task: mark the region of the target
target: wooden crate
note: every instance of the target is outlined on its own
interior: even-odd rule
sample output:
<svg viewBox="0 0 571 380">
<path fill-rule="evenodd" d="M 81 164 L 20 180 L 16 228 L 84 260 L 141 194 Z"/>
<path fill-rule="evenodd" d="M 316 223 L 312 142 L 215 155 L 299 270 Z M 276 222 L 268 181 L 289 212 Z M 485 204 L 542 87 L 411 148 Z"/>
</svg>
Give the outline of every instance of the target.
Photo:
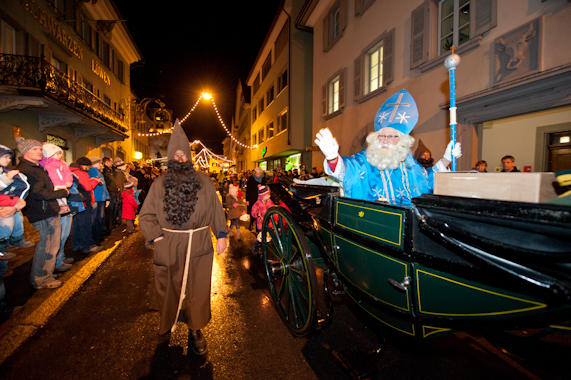
<svg viewBox="0 0 571 380">
<path fill-rule="evenodd" d="M 552 184 L 555 180 L 554 173 L 550 172 L 526 173 L 522 172 L 518 173 L 486 173 L 464 172 L 444 172 L 442 173 L 435 173 L 434 180 L 434 194 L 465 197 L 537 203 L 542 203 L 557 197 Z"/>
</svg>

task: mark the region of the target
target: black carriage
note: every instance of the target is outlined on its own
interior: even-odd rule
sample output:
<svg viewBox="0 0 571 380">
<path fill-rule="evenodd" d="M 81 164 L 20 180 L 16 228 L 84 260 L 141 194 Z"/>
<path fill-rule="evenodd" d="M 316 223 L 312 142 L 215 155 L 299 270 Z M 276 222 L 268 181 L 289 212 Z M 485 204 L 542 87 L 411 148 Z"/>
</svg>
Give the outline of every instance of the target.
<svg viewBox="0 0 571 380">
<path fill-rule="evenodd" d="M 451 331 L 474 330 L 540 328 L 557 328 L 568 329 L 571 312 L 571 207 L 431 195 L 414 198 L 412 207 L 400 207 L 339 197 L 339 188 L 322 186 L 273 184 L 269 187 L 282 203 L 268 210 L 263 221 L 262 238 L 262 257 L 270 292 L 279 314 L 293 335 L 302 336 L 311 332 L 330 312 L 330 302 L 317 307 L 318 294 L 329 294 L 329 278 L 339 283 L 352 300 L 380 323 L 405 335 L 424 338 Z M 316 272 L 323 273 L 325 280 L 317 282 Z"/>
</svg>

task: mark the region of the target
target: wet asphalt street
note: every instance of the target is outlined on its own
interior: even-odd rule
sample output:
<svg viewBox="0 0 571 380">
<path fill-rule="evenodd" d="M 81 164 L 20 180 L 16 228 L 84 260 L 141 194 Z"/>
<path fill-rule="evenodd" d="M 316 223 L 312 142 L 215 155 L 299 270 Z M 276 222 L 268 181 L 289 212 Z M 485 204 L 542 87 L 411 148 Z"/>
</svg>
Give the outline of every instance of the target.
<svg viewBox="0 0 571 380">
<path fill-rule="evenodd" d="M 212 320 L 204 331 L 210 352 L 203 358 L 189 352 L 185 325 L 180 323 L 177 331 L 169 342 L 161 342 L 157 334 L 159 314 L 151 310 L 152 268 L 152 251 L 145 248 L 140 233 L 127 236 L 114 253 L 48 323 L 1 365 L 0 378 L 5 379 L 327 379 L 361 378 L 384 379 L 414 379 L 567 378 L 570 369 L 571 342 L 559 335 L 528 337 L 506 335 L 487 339 L 467 334 L 457 334 L 433 339 L 423 343 L 396 337 L 370 321 L 368 317 L 354 308 L 341 296 L 336 297 L 335 314 L 331 325 L 307 338 L 293 338 L 274 310 L 258 266 L 249 256 L 253 239 L 243 228 L 244 241 L 231 240 L 231 247 L 223 255 L 215 257 L 212 287 Z"/>
</svg>

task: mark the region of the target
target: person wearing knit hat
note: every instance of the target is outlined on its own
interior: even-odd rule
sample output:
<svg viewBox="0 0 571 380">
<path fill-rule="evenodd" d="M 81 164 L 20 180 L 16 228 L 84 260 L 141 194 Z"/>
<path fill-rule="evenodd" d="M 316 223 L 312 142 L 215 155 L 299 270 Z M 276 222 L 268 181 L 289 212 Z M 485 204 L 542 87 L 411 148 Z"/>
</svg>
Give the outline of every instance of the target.
<svg viewBox="0 0 571 380">
<path fill-rule="evenodd" d="M 53 274 L 61 241 L 61 218 L 59 213 L 60 207 L 55 199 L 67 197 L 69 193 L 68 189 L 56 190 L 46 170 L 40 166 L 39 162 L 43 159 L 42 144 L 35 140 L 18 138 L 18 148 L 23 155 L 18 165 L 18 169 L 26 176 L 30 185 L 30 192 L 26 202 L 26 206 L 22 211 L 32 225 L 39 233 L 39 239 L 35 250 L 30 277 L 31 283 L 36 289 L 47 288 L 58 288 L 63 282 L 54 278 Z"/>
<path fill-rule="evenodd" d="M 251 217 L 256 219 L 256 226 L 257 238 L 254 244 L 253 249 L 253 255 L 258 257 L 259 253 L 259 249 L 261 248 L 261 232 L 264 218 L 265 214 L 269 208 L 275 206 L 274 202 L 270 198 L 270 193 L 269 188 L 265 185 L 258 185 L 258 199 L 252 207 L 251 212 Z"/>
<path fill-rule="evenodd" d="M 74 215 L 71 233 L 73 250 L 87 255 L 98 252 L 101 248 L 94 239 L 93 232 L 93 224 L 92 217 L 94 205 L 96 206 L 94 194 L 94 190 L 101 182 L 101 178 L 94 178 L 90 177 L 88 171 L 91 167 L 91 161 L 86 157 L 80 157 L 70 166 L 75 179 L 77 189 L 82 199 L 83 207 L 79 207 L 78 212 Z"/>
<path fill-rule="evenodd" d="M 50 143 L 45 143 L 42 145 L 43 159 L 38 162 L 47 172 L 54 186 L 54 190 L 69 189 L 72 185 L 73 177 L 68 165 L 62 160 L 63 154 L 63 150 L 57 145 Z M 60 214 L 67 214 L 71 211 L 67 203 L 67 199 L 64 197 L 62 198 L 58 198 L 57 201 L 60 207 Z"/>
<path fill-rule="evenodd" d="M 207 350 L 206 340 L 200 330 L 206 326 L 211 317 L 210 298 L 213 256 L 212 232 L 217 239 L 216 250 L 219 255 L 227 248 L 227 228 L 225 214 L 212 182 L 207 175 L 195 170 L 191 158 L 189 140 L 177 119 L 168 145 L 168 168 L 165 174 L 155 179 L 149 190 L 139 214 L 139 223 L 141 231 L 150 246 L 154 247 L 154 278 L 156 298 L 160 314 L 159 334 L 165 335 L 174 330 L 180 313 L 184 315 L 189 331 L 189 346 L 196 354 L 203 355 Z"/>
<path fill-rule="evenodd" d="M 23 157 L 31 148 L 36 146 L 41 147 L 42 147 L 42 143 L 40 141 L 33 139 L 26 139 L 22 137 L 18 137 L 17 139 L 16 137 L 17 146 L 18 150 Z"/>
<path fill-rule="evenodd" d="M 546 203 L 571 206 L 571 169 L 565 169 L 567 170 L 562 170 L 555 173 L 556 181 L 555 186 L 558 196 L 559 197 L 549 201 Z"/>
<path fill-rule="evenodd" d="M 13 170 L 9 168 L 13 157 L 13 151 L 4 145 L 0 145 L 0 195 L 12 198 L 16 200 L 15 206 L 15 212 L 10 215 L 0 218 L 0 290 L 2 289 L 1 282 L 2 275 L 6 272 L 7 268 L 5 261 L 16 256 L 12 253 L 7 251 L 8 247 L 21 246 L 25 243 L 29 244 L 32 242 L 25 242 L 24 239 L 23 217 L 20 211 L 26 204 L 24 199 L 28 194 L 30 187 L 25 176 L 17 170 Z M 0 293 L 0 303 L 2 296 Z"/>
<path fill-rule="evenodd" d="M 100 182 L 93 191 L 96 204 L 92 217 L 92 224 L 93 238 L 96 244 L 100 244 L 105 238 L 106 232 L 105 214 L 109 211 L 108 207 L 109 207 L 111 200 L 110 196 L 104 176 L 101 170 L 103 167 L 102 160 L 98 157 L 89 157 L 92 164 L 88 171 L 89 178 L 97 178 Z"/>
</svg>

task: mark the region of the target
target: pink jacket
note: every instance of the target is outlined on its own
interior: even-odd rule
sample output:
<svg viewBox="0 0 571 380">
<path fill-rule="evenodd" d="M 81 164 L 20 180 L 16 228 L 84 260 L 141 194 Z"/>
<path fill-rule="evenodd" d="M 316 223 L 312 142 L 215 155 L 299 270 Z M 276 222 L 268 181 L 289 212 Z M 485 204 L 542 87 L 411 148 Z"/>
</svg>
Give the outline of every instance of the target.
<svg viewBox="0 0 571 380">
<path fill-rule="evenodd" d="M 135 216 L 138 205 L 134 197 L 134 191 L 131 189 L 125 189 L 122 193 L 122 219 L 131 220 L 135 220 Z"/>
<path fill-rule="evenodd" d="M 72 184 L 73 180 L 72 172 L 68 166 L 64 161 L 52 157 L 42 159 L 39 163 L 47 172 L 54 186 L 66 186 Z"/>
<path fill-rule="evenodd" d="M 264 216 L 267 210 L 274 205 L 273 200 L 269 199 L 264 202 L 259 196 L 258 199 L 254 204 L 251 210 L 251 216 L 256 218 L 256 225 L 258 230 L 262 230 L 262 224 Z"/>
</svg>

